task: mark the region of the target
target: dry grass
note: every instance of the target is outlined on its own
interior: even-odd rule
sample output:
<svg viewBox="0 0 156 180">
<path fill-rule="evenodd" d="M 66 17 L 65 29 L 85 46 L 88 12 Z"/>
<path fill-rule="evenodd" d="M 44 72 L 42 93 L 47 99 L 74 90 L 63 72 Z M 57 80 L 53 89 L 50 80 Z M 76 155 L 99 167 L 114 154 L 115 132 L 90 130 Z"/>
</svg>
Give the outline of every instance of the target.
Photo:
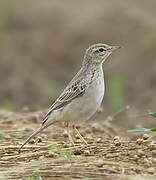
<svg viewBox="0 0 156 180">
<path fill-rule="evenodd" d="M 82 129 L 82 134 L 85 135 L 89 145 L 87 146 L 80 143 L 79 139 L 76 139 L 76 147 L 71 147 L 64 133 L 58 133 L 49 128 L 39 138 L 41 142 L 37 144 L 38 138 L 34 141 L 30 142 L 36 144 L 30 144 L 24 147 L 21 153 L 19 155 L 18 150 L 19 146 L 31 131 L 35 128 L 38 123 L 38 117 L 42 114 L 41 112 L 31 113 L 6 113 L 2 112 L 0 118 L 1 122 L 1 133 L 5 136 L 0 141 L 0 179 L 68 179 L 72 178 L 79 179 L 115 179 L 123 179 L 128 180 L 143 179 L 143 178 L 148 180 L 154 178 L 156 173 L 156 143 L 150 139 L 126 140 L 117 136 L 113 138 L 106 136 L 96 125 L 96 132 L 95 129 L 95 125 L 90 127 L 90 133 L 85 125 Z"/>
</svg>

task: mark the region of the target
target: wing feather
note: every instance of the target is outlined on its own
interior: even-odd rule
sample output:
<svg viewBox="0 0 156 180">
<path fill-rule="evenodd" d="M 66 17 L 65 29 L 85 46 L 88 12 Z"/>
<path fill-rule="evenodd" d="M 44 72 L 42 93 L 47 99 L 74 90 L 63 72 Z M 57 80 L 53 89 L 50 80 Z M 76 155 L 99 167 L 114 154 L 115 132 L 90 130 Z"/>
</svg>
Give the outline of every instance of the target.
<svg viewBox="0 0 156 180">
<path fill-rule="evenodd" d="M 45 116 L 43 120 L 43 125 L 46 122 L 53 111 L 61 108 L 65 106 L 71 102 L 72 100 L 77 98 L 78 97 L 82 96 L 85 92 L 85 90 L 89 87 L 92 80 L 92 77 L 89 76 L 86 82 L 86 78 L 83 77 L 78 73 L 75 77 L 69 84 L 65 90 L 63 92 L 51 106 L 49 111 L 48 112 Z"/>
</svg>

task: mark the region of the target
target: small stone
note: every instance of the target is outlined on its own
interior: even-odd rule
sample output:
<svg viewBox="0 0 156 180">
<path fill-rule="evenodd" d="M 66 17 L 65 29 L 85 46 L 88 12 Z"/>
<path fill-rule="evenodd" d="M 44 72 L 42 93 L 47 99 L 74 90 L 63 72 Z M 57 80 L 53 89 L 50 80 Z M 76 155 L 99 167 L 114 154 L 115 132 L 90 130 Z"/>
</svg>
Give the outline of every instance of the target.
<svg viewBox="0 0 156 180">
<path fill-rule="evenodd" d="M 151 167 L 152 163 L 149 159 L 146 158 L 142 161 L 145 167 Z"/>
<path fill-rule="evenodd" d="M 119 141 L 120 140 L 119 136 L 115 136 L 114 139 L 114 141 L 117 140 Z"/>
<path fill-rule="evenodd" d="M 150 150 L 155 150 L 156 148 L 156 146 L 154 142 L 152 141 L 148 146 Z"/>
<path fill-rule="evenodd" d="M 82 151 L 80 150 L 76 150 L 72 153 L 75 155 L 81 155 L 82 153 Z"/>
<path fill-rule="evenodd" d="M 145 152 L 141 150 L 138 150 L 137 153 L 137 155 L 141 157 L 145 155 Z"/>
<path fill-rule="evenodd" d="M 98 143 L 102 142 L 102 138 L 97 138 L 96 141 Z"/>
<path fill-rule="evenodd" d="M 84 153 L 84 155 L 89 156 L 91 154 L 89 150 L 85 150 Z"/>
<path fill-rule="evenodd" d="M 77 124 L 75 127 L 77 127 L 75 128 L 79 130 L 81 127 L 81 126 Z"/>
<path fill-rule="evenodd" d="M 104 163 L 105 162 L 101 159 L 99 159 L 96 164 L 96 166 L 100 168 L 101 167 L 103 167 Z"/>
<path fill-rule="evenodd" d="M 149 163 L 149 160 L 146 158 L 144 158 L 143 161 L 144 164 Z"/>
<path fill-rule="evenodd" d="M 152 156 L 156 156 L 156 150 L 152 150 Z"/>
<path fill-rule="evenodd" d="M 46 154 L 45 153 L 45 157 L 49 158 L 53 158 L 57 156 L 57 154 L 51 151 L 49 152 Z"/>
<path fill-rule="evenodd" d="M 138 155 L 135 154 L 133 157 L 133 160 L 137 161 L 139 159 Z"/>
<path fill-rule="evenodd" d="M 103 111 L 103 108 L 101 107 L 99 108 L 98 108 L 97 112 L 100 113 L 104 112 Z"/>
<path fill-rule="evenodd" d="M 33 139 L 32 139 L 28 142 L 31 144 L 35 144 L 35 140 Z"/>
<path fill-rule="evenodd" d="M 68 133 L 66 132 L 65 132 L 61 135 L 65 138 L 69 137 L 68 136 Z"/>
<path fill-rule="evenodd" d="M 114 155 L 110 153 L 108 154 L 106 154 L 106 158 L 110 158 L 114 157 Z"/>
<path fill-rule="evenodd" d="M 45 158 L 44 155 L 43 155 L 39 157 L 39 160 L 43 160 Z"/>
<path fill-rule="evenodd" d="M 80 144 L 82 145 L 82 141 L 80 139 L 76 139 L 75 143 Z"/>
<path fill-rule="evenodd" d="M 152 161 L 155 165 L 156 163 L 156 158 L 153 158 Z"/>
<path fill-rule="evenodd" d="M 140 145 L 143 144 L 143 139 L 139 138 L 136 140 L 136 143 Z"/>
<path fill-rule="evenodd" d="M 142 138 L 144 139 L 142 140 L 146 140 L 150 138 L 150 135 L 148 134 L 144 134 Z"/>
<path fill-rule="evenodd" d="M 115 146 L 120 146 L 121 144 L 121 142 L 117 140 L 114 141 Z"/>
<path fill-rule="evenodd" d="M 43 141 L 42 137 L 38 137 L 37 139 L 37 143 L 39 143 L 43 142 Z"/>
<path fill-rule="evenodd" d="M 77 133 L 75 136 L 76 139 L 80 139 L 80 138 Z"/>
<path fill-rule="evenodd" d="M 149 167 L 147 170 L 148 173 L 150 174 L 154 174 L 155 173 L 155 169 L 153 167 Z"/>
</svg>

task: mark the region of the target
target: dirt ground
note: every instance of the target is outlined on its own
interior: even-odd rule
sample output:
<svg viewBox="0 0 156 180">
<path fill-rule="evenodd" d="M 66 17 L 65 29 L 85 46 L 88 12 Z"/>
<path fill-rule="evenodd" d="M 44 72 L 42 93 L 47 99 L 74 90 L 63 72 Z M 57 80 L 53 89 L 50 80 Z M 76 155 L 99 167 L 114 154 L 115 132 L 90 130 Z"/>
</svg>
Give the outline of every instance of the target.
<svg viewBox="0 0 156 180">
<path fill-rule="evenodd" d="M 156 142 L 151 139 L 148 135 L 142 135 L 141 138 L 136 137 L 130 138 L 115 136 L 115 129 L 108 127 L 108 124 L 104 123 L 94 123 L 80 127 L 80 131 L 85 137 L 88 143 L 88 146 L 82 144 L 76 135 L 75 142 L 75 147 L 71 146 L 68 140 L 66 132 L 61 130 L 57 130 L 53 127 L 49 127 L 42 133 L 23 148 L 20 154 L 17 152 L 19 147 L 33 130 L 38 127 L 44 112 L 27 112 L 15 113 L 3 111 L 0 111 L 0 179 L 41 179 L 53 179 L 57 180 L 66 179 L 64 180 L 73 179 L 82 179 L 86 180 L 99 179 L 114 180 L 112 179 L 129 180 L 143 180 L 141 179 L 150 180 L 156 178 Z M 112 123 L 111 127 L 113 127 Z"/>
</svg>

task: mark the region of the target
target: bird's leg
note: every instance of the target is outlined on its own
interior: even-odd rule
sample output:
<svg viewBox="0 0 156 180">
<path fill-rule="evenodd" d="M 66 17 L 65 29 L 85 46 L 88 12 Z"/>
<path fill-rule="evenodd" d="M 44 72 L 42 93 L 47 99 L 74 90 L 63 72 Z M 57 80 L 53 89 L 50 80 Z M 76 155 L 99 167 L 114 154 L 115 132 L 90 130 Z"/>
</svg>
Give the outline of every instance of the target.
<svg viewBox="0 0 156 180">
<path fill-rule="evenodd" d="M 69 128 L 68 131 L 67 130 L 69 140 L 74 147 L 75 145 L 75 144 L 71 135 L 69 131 Z"/>
<path fill-rule="evenodd" d="M 75 126 L 73 127 L 81 141 L 85 143 L 87 146 L 88 144 L 86 140 L 85 140 L 76 127 Z"/>
<path fill-rule="evenodd" d="M 74 147 L 75 145 L 74 141 L 70 133 L 70 130 L 68 122 L 67 124 L 66 122 L 67 132 L 69 140 Z"/>
</svg>

